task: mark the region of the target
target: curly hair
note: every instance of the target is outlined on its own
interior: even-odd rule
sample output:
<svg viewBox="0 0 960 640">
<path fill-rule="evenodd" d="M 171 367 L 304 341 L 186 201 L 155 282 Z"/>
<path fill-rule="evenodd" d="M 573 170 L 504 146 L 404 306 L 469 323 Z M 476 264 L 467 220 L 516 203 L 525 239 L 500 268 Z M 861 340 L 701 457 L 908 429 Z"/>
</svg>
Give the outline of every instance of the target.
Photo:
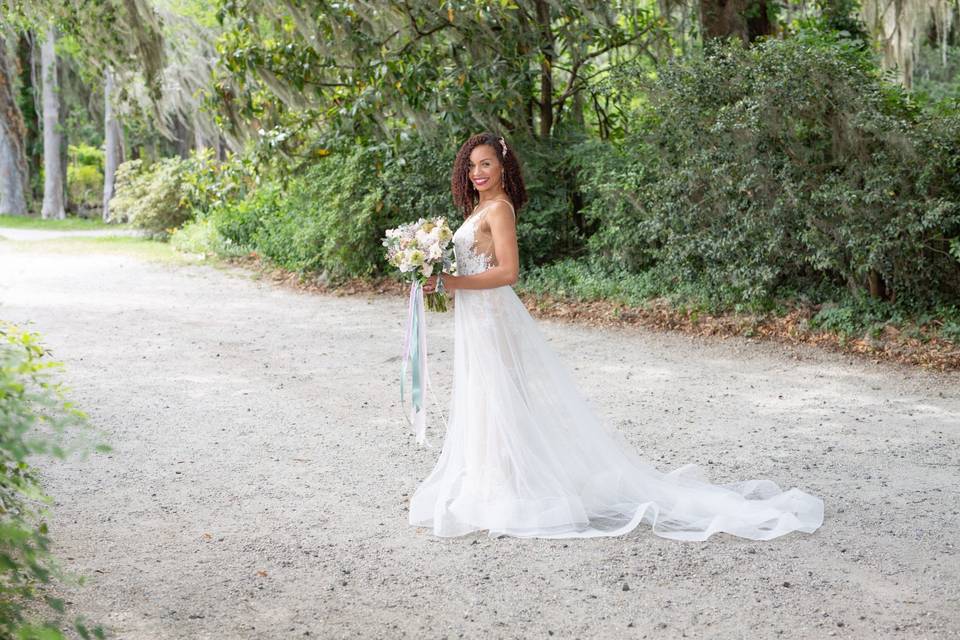
<svg viewBox="0 0 960 640">
<path fill-rule="evenodd" d="M 483 132 L 469 138 L 461 147 L 455 159 L 451 178 L 451 188 L 455 205 L 467 218 L 479 202 L 479 194 L 469 177 L 469 169 L 470 155 L 475 148 L 482 145 L 487 145 L 493 148 L 503 167 L 504 172 L 503 187 L 512 202 L 517 213 L 527 201 L 527 196 L 520 163 L 514 148 L 507 143 L 505 138 L 490 132 Z"/>
</svg>

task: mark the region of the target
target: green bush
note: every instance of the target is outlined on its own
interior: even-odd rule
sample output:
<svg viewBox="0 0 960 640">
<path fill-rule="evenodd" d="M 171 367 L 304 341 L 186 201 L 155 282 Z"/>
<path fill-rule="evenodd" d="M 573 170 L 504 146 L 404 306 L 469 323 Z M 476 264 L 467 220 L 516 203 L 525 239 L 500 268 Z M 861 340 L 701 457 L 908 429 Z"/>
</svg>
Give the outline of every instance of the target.
<svg viewBox="0 0 960 640">
<path fill-rule="evenodd" d="M 182 160 L 178 158 L 167 158 L 151 165 L 145 165 L 142 160 L 134 160 L 123 163 L 117 168 L 115 194 L 110 203 L 110 212 L 113 221 L 125 221 L 145 230 L 158 237 L 163 237 L 192 217 L 192 210 L 184 197 Z"/>
<path fill-rule="evenodd" d="M 360 149 L 348 155 L 327 157 L 306 170 L 303 175 L 289 184 L 284 199 L 266 219 L 257 237 L 257 247 L 281 265 L 302 270 L 324 270 L 333 278 L 364 276 L 375 272 L 382 261 L 381 237 L 386 225 L 383 202 L 384 186 L 378 179 L 377 168 L 382 161 L 376 152 Z"/>
<path fill-rule="evenodd" d="M 592 154 L 598 146 L 583 138 L 582 134 L 568 134 L 561 131 L 551 140 L 513 140 L 523 164 L 529 202 L 520 213 L 517 224 L 518 242 L 520 246 L 522 267 L 528 269 L 557 260 L 580 255 L 584 252 L 587 239 L 594 231 L 596 225 L 584 216 L 584 203 L 581 189 L 582 173 L 591 169 L 594 161 Z"/>
<path fill-rule="evenodd" d="M 78 166 L 93 167 L 102 173 L 104 166 L 104 151 L 98 148 L 83 144 L 68 146 L 68 156 L 69 164 Z"/>
<path fill-rule="evenodd" d="M 450 192 L 450 175 L 458 141 L 439 143 L 411 137 L 392 149 L 382 145 L 337 152 L 293 171 L 275 170 L 242 197 L 225 197 L 209 208 L 209 216 L 217 230 L 233 246 L 246 247 L 289 269 L 325 271 L 333 279 L 391 272 L 384 260 L 381 242 L 385 229 L 423 217 L 446 217 L 454 229 L 462 222 L 462 215 L 454 208 Z M 515 141 L 525 165 L 530 201 L 519 217 L 518 238 L 524 267 L 531 267 L 565 256 L 581 253 L 592 223 L 578 214 L 577 176 L 589 155 L 580 145 L 556 140 L 546 143 Z"/>
<path fill-rule="evenodd" d="M 324 271 L 333 279 L 375 274 L 384 266 L 381 241 L 385 229 L 412 218 L 450 213 L 451 206 L 442 210 L 436 190 L 400 189 L 403 171 L 414 181 L 430 180 L 431 172 L 412 171 L 413 162 L 405 170 L 403 164 L 385 165 L 385 152 L 381 149 L 359 148 L 350 153 L 334 155 L 320 160 L 290 179 L 268 178 L 241 199 L 222 203 L 211 208 L 210 218 L 218 231 L 230 244 L 255 251 L 280 266 L 299 271 Z M 386 184 L 395 185 L 388 198 Z"/>
<path fill-rule="evenodd" d="M 404 142 L 398 149 L 376 151 L 376 162 L 380 162 L 375 179 L 382 192 L 382 209 L 378 218 L 380 227 L 387 228 L 406 222 L 414 221 L 420 217 L 446 217 L 454 230 L 462 219 L 461 214 L 455 210 L 450 192 L 451 169 L 457 149 L 452 144 L 441 145 L 414 138 Z M 377 264 L 384 267 L 378 258 Z"/>
<path fill-rule="evenodd" d="M 172 233 L 169 240 L 174 249 L 183 253 L 202 254 L 210 254 L 226 256 L 238 256 L 247 252 L 245 248 L 235 244 L 220 234 L 215 225 L 213 220 L 209 218 L 190 220 Z"/>
<path fill-rule="evenodd" d="M 277 184 L 264 184 L 244 205 L 256 205 L 250 209 L 256 213 L 256 228 L 251 239 L 252 245 L 258 253 L 280 266 L 291 270 L 303 272 L 323 269 L 322 254 L 325 241 L 324 229 L 320 220 L 320 211 L 323 205 L 319 200 L 322 183 L 300 177 L 290 182 L 285 191 Z M 325 176 L 320 175 L 316 167 L 308 173 L 322 182 Z"/>
<path fill-rule="evenodd" d="M 237 185 L 226 179 L 218 179 L 222 174 L 222 170 L 209 151 L 192 154 L 187 160 L 176 157 L 165 158 L 150 165 L 144 164 L 142 160 L 133 160 L 121 164 L 116 173 L 115 195 L 111 201 L 111 216 L 114 221 L 128 221 L 135 226 L 146 230 L 155 237 L 165 238 L 186 222 L 218 205 L 225 199 L 224 192 L 233 193 Z"/>
<path fill-rule="evenodd" d="M 724 304 L 769 299 L 782 289 L 805 290 L 829 284 L 910 305 L 928 306 L 960 297 L 960 263 L 947 249 L 960 234 L 960 117 L 922 114 L 901 89 L 884 83 L 863 48 L 822 36 L 818 39 L 768 40 L 747 49 L 733 43 L 666 65 L 652 82 L 639 70 L 620 79 L 644 90 L 647 101 L 636 114 L 637 130 L 615 151 L 604 156 L 614 171 L 588 180 L 584 188 L 596 196 L 590 211 L 603 228 L 591 242 L 592 251 L 633 272 L 654 269 L 658 278 L 672 287 L 692 286 Z"/>
<path fill-rule="evenodd" d="M 935 108 L 947 111 L 960 109 L 960 46 L 949 46 L 943 51 L 940 46 L 927 46 L 918 47 L 917 65 L 914 71 L 914 90 L 919 99 Z"/>
<path fill-rule="evenodd" d="M 234 246 L 251 249 L 255 249 L 255 238 L 262 224 L 261 217 L 267 216 L 267 211 L 274 207 L 280 196 L 280 189 L 271 182 L 267 182 L 257 189 L 248 193 L 244 198 L 238 200 L 225 202 L 213 207 L 209 213 L 209 218 L 220 235 L 229 243 Z"/>
<path fill-rule="evenodd" d="M 225 206 L 242 199 L 253 189 L 258 180 L 258 168 L 250 156 L 230 153 L 224 161 L 216 160 L 212 148 L 193 152 L 189 159 L 181 164 L 182 174 L 182 185 L 184 197 L 189 203 L 195 217 L 203 217 L 217 207 Z"/>
<path fill-rule="evenodd" d="M 70 202 L 85 208 L 90 208 L 100 206 L 102 202 L 104 177 L 102 173 L 96 166 L 89 165 L 69 164 L 67 172 L 68 193 Z"/>
<path fill-rule="evenodd" d="M 582 252 L 589 225 L 578 213 L 577 172 L 587 156 L 577 139 L 562 137 L 546 141 L 518 137 L 510 141 L 522 161 L 529 200 L 518 216 L 517 231 L 522 267 L 529 268 Z M 421 217 L 442 216 L 447 218 L 454 230 L 463 222 L 462 214 L 454 208 L 450 188 L 451 171 L 460 139 L 433 142 L 413 137 L 397 148 L 379 152 L 376 157 L 380 164 L 377 180 L 383 195 L 383 209 L 373 218 L 378 221 L 371 236 L 381 236 L 386 228 Z M 380 259 L 382 247 L 375 247 L 378 269 L 387 269 Z"/>
<path fill-rule="evenodd" d="M 68 199 L 72 206 L 79 207 L 83 216 L 84 212 L 101 207 L 102 203 L 104 177 L 103 172 L 104 154 L 102 150 L 88 145 L 81 144 L 68 146 L 67 185 Z"/>
<path fill-rule="evenodd" d="M 603 262 L 586 259 L 572 259 L 568 258 L 546 265 L 530 269 L 522 274 L 518 287 L 520 291 L 538 294 L 551 294 L 582 301 L 605 300 L 638 306 L 651 299 L 665 294 L 661 283 L 657 282 L 649 273 L 632 273 L 611 267 Z"/>
<path fill-rule="evenodd" d="M 50 370 L 60 365 L 47 361 L 47 353 L 34 336 L 6 323 L 0 323 L 0 463 L 0 603 L 0 638 L 63 638 L 61 619 L 37 624 L 26 619 L 23 612 L 24 604 L 40 598 L 36 586 L 50 584 L 59 571 L 50 551 L 45 507 L 53 501 L 44 493 L 32 464 L 37 455 L 64 459 L 72 446 L 66 437 L 87 426 L 86 416 L 65 399 L 62 388 L 51 379 Z M 90 629 L 79 619 L 72 625 L 82 638 L 104 637 L 101 628 Z M 64 614 L 64 603 L 57 599 L 45 598 L 53 614 Z"/>
</svg>

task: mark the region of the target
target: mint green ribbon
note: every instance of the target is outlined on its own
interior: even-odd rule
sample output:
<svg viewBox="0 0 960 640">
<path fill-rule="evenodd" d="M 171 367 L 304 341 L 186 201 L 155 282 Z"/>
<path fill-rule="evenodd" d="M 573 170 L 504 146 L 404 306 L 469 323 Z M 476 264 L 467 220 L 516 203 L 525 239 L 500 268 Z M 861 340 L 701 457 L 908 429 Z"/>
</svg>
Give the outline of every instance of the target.
<svg viewBox="0 0 960 640">
<path fill-rule="evenodd" d="M 426 388 L 429 383 L 426 363 L 425 324 L 424 302 L 422 284 L 418 281 L 414 281 L 411 287 L 408 310 L 408 316 L 401 372 L 401 405 L 405 410 L 405 385 L 407 366 L 411 367 L 412 381 L 411 395 L 412 399 L 412 414 L 408 419 L 414 429 L 418 443 L 430 446 L 425 437 L 426 423 L 425 407 Z"/>
</svg>

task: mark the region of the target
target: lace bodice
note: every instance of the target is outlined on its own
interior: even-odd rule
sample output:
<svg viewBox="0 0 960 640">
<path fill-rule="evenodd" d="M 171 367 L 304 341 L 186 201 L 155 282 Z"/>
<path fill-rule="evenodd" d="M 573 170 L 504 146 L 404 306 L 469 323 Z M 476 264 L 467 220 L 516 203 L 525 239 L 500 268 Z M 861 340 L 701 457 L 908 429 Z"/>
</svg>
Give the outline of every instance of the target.
<svg viewBox="0 0 960 640">
<path fill-rule="evenodd" d="M 492 238 L 478 238 L 478 230 L 480 229 L 482 218 L 486 215 L 490 202 L 477 208 L 454 233 L 453 240 L 458 275 L 471 275 L 483 272 L 496 264 L 496 259 L 493 253 Z M 495 201 L 508 202 L 500 199 Z"/>
</svg>

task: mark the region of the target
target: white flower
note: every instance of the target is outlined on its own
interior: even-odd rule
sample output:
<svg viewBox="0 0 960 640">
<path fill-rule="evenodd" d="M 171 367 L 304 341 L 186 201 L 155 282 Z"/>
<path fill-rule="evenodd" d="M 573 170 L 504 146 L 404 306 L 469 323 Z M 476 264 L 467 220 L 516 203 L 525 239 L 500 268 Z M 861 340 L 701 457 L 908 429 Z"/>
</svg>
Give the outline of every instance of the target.
<svg viewBox="0 0 960 640">
<path fill-rule="evenodd" d="M 415 237 L 418 244 L 421 248 L 425 249 L 435 242 L 435 238 L 432 237 L 431 234 L 426 232 L 422 230 L 418 230 Z"/>
<path fill-rule="evenodd" d="M 389 263 L 399 269 L 401 273 L 409 273 L 419 270 L 426 278 L 441 270 L 450 263 L 452 251 L 451 240 L 453 235 L 445 218 L 440 217 L 427 219 L 421 217 L 414 223 L 407 223 L 385 232 L 386 257 Z"/>
</svg>

